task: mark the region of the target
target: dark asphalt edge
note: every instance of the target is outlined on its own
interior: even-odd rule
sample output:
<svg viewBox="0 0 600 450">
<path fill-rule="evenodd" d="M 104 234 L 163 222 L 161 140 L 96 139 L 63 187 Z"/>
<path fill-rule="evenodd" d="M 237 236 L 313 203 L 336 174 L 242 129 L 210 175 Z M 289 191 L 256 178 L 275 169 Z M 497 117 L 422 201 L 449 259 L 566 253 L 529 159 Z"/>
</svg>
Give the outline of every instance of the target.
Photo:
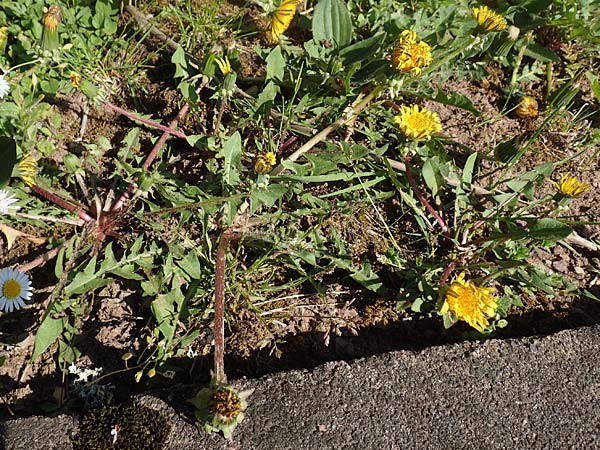
<svg viewBox="0 0 600 450">
<path fill-rule="evenodd" d="M 559 332 L 550 336 L 462 343 L 430 348 L 417 352 L 401 351 L 345 362 L 328 363 L 314 369 L 285 372 L 252 380 L 239 380 L 233 384 L 242 389 L 254 388 L 246 418 L 238 427 L 231 443 L 218 435 L 206 435 L 191 419 L 192 409 L 187 401 L 199 388 L 191 386 L 176 386 L 169 390 L 139 396 L 137 400 L 144 405 L 161 410 L 173 425 L 166 450 L 237 449 L 245 450 L 392 449 L 600 449 L 600 325 Z M 54 418 L 33 417 L 8 421 L 1 424 L 5 450 L 71 449 L 70 439 L 77 430 L 77 419 L 63 415 Z"/>
</svg>

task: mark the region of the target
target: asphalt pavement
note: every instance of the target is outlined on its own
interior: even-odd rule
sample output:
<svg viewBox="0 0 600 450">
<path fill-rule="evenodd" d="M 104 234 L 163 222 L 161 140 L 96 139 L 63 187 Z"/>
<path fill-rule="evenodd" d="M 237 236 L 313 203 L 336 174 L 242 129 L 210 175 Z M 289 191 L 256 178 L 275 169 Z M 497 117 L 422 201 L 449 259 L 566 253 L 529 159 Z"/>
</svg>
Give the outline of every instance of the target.
<svg viewBox="0 0 600 450">
<path fill-rule="evenodd" d="M 564 331 L 549 336 L 465 343 L 429 348 L 418 352 L 399 351 L 348 362 L 328 363 L 310 370 L 285 372 L 253 380 L 238 380 L 235 384 L 242 388 L 254 388 L 246 418 L 238 427 L 230 442 L 217 435 L 207 435 L 190 420 L 191 406 L 186 401 L 199 388 L 190 386 L 174 386 L 171 390 L 139 396 L 138 402 L 164 411 L 173 427 L 165 450 L 287 450 L 354 449 L 358 450 L 443 449 L 525 449 L 600 449 L 600 325 Z M 35 417 L 10 421 L 0 424 L 6 450 L 30 450 L 71 449 L 71 439 L 77 428 L 77 420 L 69 415 L 53 418 Z"/>
</svg>

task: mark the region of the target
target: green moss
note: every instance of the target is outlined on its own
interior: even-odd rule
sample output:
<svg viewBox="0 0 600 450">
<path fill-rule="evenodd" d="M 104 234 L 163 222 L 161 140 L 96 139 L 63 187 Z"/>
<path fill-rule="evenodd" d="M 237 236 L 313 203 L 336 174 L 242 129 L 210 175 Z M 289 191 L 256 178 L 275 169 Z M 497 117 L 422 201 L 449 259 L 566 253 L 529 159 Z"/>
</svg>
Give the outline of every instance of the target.
<svg viewBox="0 0 600 450">
<path fill-rule="evenodd" d="M 135 405 L 103 406 L 90 411 L 81 421 L 78 434 L 73 441 L 73 450 L 102 450 L 109 449 L 132 450 L 160 450 L 164 448 L 164 444 L 171 430 L 170 423 L 160 412 L 152 409 L 134 404 Z"/>
</svg>

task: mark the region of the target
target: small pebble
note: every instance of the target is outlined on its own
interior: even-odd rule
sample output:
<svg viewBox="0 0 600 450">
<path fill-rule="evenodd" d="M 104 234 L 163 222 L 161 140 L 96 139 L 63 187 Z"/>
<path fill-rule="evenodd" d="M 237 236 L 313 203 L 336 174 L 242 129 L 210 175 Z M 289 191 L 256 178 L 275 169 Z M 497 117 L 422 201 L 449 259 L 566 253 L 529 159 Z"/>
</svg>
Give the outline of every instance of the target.
<svg viewBox="0 0 600 450">
<path fill-rule="evenodd" d="M 576 273 L 580 275 L 584 274 L 585 272 L 585 270 L 581 267 L 578 266 L 574 267 L 575 274 Z"/>
</svg>

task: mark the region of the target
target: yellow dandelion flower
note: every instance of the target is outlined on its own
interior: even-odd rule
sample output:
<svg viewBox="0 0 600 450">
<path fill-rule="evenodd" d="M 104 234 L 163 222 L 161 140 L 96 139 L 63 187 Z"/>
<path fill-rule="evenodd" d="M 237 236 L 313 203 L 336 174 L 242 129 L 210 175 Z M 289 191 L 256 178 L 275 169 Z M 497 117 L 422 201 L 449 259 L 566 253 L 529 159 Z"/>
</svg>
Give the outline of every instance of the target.
<svg viewBox="0 0 600 450">
<path fill-rule="evenodd" d="M 551 180 L 552 183 L 560 194 L 566 197 L 577 198 L 582 196 L 589 191 L 590 185 L 586 183 L 580 181 L 576 178 L 569 175 L 571 174 L 561 174 L 561 179 L 558 183 Z"/>
<path fill-rule="evenodd" d="M 446 295 L 444 303 L 440 311 L 443 314 L 450 312 L 455 318 L 466 322 L 478 331 L 483 332 L 489 325 L 488 319 L 494 316 L 498 306 L 497 299 L 492 293 L 494 288 L 482 288 L 477 286 L 470 282 L 465 280 L 465 274 L 461 273 L 451 285 Z"/>
<path fill-rule="evenodd" d="M 218 57 L 216 57 L 215 60 L 216 63 L 224 76 L 232 72 L 230 61 L 229 61 L 227 56 L 222 57 L 224 58 Z"/>
<path fill-rule="evenodd" d="M 432 62 L 431 47 L 423 41 L 417 42 L 415 31 L 405 30 L 401 34 L 394 46 L 392 53 L 392 64 L 395 69 L 403 73 L 413 72 L 417 75 L 421 73 L 423 67 L 429 66 Z"/>
<path fill-rule="evenodd" d="M 69 80 L 71 85 L 76 89 L 80 89 L 82 77 L 81 76 L 78 72 L 72 71 L 69 74 Z"/>
<path fill-rule="evenodd" d="M 276 156 L 273 152 L 267 151 L 259 151 L 254 164 L 254 169 L 257 173 L 264 174 L 270 172 L 273 167 L 276 163 Z"/>
<path fill-rule="evenodd" d="M 281 35 L 286 31 L 295 15 L 297 7 L 303 0 L 283 0 L 271 18 L 271 24 L 270 29 L 266 36 L 271 43 L 277 43 Z"/>
<path fill-rule="evenodd" d="M 538 102 L 532 97 L 526 96 L 521 97 L 517 106 L 515 110 L 515 114 L 519 117 L 523 118 L 528 117 L 536 117 L 538 114 Z"/>
<path fill-rule="evenodd" d="M 472 16 L 477 22 L 480 28 L 488 32 L 495 31 L 501 31 L 507 28 L 507 24 L 504 18 L 500 15 L 486 6 L 479 7 L 475 7 L 471 9 Z"/>
<path fill-rule="evenodd" d="M 399 115 L 394 116 L 393 120 L 399 127 L 402 132 L 407 138 L 418 141 L 429 140 L 432 134 L 442 131 L 442 127 L 440 119 L 437 113 L 428 110 L 424 108 L 420 110 L 418 105 L 413 105 L 409 107 L 402 106 Z"/>
<path fill-rule="evenodd" d="M 37 162 L 35 158 L 33 158 L 31 154 L 27 154 L 17 165 L 17 176 L 21 178 L 25 182 L 27 186 L 32 186 L 34 183 L 34 178 L 37 172 Z"/>
</svg>

